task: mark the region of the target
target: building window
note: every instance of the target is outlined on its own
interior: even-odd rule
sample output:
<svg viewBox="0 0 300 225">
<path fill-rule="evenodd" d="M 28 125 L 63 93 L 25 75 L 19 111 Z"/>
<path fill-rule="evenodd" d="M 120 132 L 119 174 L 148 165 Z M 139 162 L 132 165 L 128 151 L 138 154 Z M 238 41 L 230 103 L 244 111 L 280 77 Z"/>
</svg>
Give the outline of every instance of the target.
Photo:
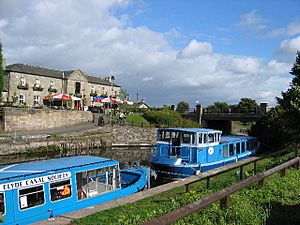
<svg viewBox="0 0 300 225">
<path fill-rule="evenodd" d="M 41 101 L 39 100 L 41 100 L 40 96 L 36 95 L 34 97 L 34 105 L 39 105 Z"/>
<path fill-rule="evenodd" d="M 43 185 L 39 185 L 41 186 L 37 186 L 19 190 L 19 199 L 20 209 L 24 210 L 25 209 L 33 207 L 44 204 L 45 201 L 44 196 L 44 192 Z"/>
<path fill-rule="evenodd" d="M 5 204 L 4 193 L 0 193 L 0 214 L 4 215 L 5 213 Z"/>
<path fill-rule="evenodd" d="M 35 86 L 39 87 L 40 85 L 40 81 L 37 77 L 35 80 Z"/>
<path fill-rule="evenodd" d="M 24 86 L 26 85 L 26 79 L 24 75 L 22 75 L 20 79 L 20 83 L 23 87 Z"/>
<path fill-rule="evenodd" d="M 119 188 L 119 177 L 118 166 L 116 165 L 114 166 L 106 167 L 87 171 L 81 172 L 76 174 L 77 189 L 78 199 L 83 199 L 93 197 L 106 192 L 115 190 Z"/>
<path fill-rule="evenodd" d="M 25 95 L 21 94 L 19 96 L 19 102 L 20 104 L 24 104 L 25 102 Z"/>
<path fill-rule="evenodd" d="M 75 85 L 75 94 L 80 94 L 81 92 L 81 83 L 80 82 L 76 82 Z"/>
<path fill-rule="evenodd" d="M 70 179 L 66 180 L 57 182 L 50 183 L 50 189 L 51 197 L 51 201 L 55 201 L 60 200 L 71 197 L 72 193 L 71 192 L 71 188 Z"/>
</svg>

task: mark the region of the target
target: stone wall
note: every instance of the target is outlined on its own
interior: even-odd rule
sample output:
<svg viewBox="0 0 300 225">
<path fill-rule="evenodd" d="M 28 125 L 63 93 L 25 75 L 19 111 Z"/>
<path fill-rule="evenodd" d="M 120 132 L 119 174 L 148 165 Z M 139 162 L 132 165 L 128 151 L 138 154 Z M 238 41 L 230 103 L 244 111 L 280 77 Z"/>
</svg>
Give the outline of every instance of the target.
<svg viewBox="0 0 300 225">
<path fill-rule="evenodd" d="M 92 113 L 88 111 L 63 110 L 39 109 L 29 109 L 8 107 L 3 109 L 3 128 L 5 131 L 28 130 L 40 130 L 44 129 L 64 127 L 90 121 L 92 121 Z"/>
</svg>

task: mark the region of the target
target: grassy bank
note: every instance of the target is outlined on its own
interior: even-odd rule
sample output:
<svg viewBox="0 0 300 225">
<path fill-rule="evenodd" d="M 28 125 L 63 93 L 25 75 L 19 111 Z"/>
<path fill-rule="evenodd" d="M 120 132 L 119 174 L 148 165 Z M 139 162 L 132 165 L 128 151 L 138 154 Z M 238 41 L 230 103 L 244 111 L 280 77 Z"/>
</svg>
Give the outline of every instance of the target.
<svg viewBox="0 0 300 225">
<path fill-rule="evenodd" d="M 286 177 L 281 177 L 277 174 L 267 178 L 266 184 L 264 188 L 260 189 L 255 185 L 236 193 L 230 197 L 230 201 L 229 208 L 221 210 L 218 203 L 214 203 L 208 207 L 186 217 L 175 224 L 251 224 L 266 224 L 270 225 L 281 224 L 293 225 L 291 224 L 300 224 L 300 214 L 295 212 L 300 212 L 300 171 L 295 169 L 289 169 Z M 75 221 L 74 224 L 82 225 L 103 224 L 140 224 L 190 203 L 231 185 L 239 181 L 239 176 L 234 170 L 213 178 L 210 183 L 210 189 L 205 189 L 206 181 L 199 182 L 191 186 L 191 191 L 187 194 L 182 186 L 170 191 L 130 204 L 97 213 Z M 258 171 L 263 171 L 281 163 L 291 157 L 291 154 L 277 159 L 267 159 L 262 161 L 258 166 Z M 248 165 L 245 169 L 245 176 L 251 176 L 253 167 Z"/>
</svg>

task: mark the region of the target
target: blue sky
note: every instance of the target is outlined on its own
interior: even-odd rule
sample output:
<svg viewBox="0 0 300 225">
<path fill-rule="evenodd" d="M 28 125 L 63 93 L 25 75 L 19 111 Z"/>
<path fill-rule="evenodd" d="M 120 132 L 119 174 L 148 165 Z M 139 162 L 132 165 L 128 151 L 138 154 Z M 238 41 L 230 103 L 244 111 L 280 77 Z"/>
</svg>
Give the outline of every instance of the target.
<svg viewBox="0 0 300 225">
<path fill-rule="evenodd" d="M 164 104 L 175 104 L 183 100 L 194 106 L 197 100 L 204 105 L 210 105 L 217 101 L 225 101 L 231 104 L 238 103 L 241 97 L 255 98 L 258 102 L 268 102 L 271 106 L 276 104 L 275 97 L 288 88 L 292 77 L 289 73 L 296 55 L 296 51 L 300 49 L 300 3 L 296 0 L 237 1 L 233 0 L 222 1 L 180 0 L 89 0 L 85 1 L 75 0 L 29 0 L 25 1 L 11 0 L 0 0 L 0 35 L 7 64 L 22 63 L 63 70 L 80 69 L 90 75 L 102 77 L 112 74 L 116 77 L 116 82 L 129 91 L 131 99 L 135 100 L 137 92 L 150 106 L 160 106 Z"/>
</svg>

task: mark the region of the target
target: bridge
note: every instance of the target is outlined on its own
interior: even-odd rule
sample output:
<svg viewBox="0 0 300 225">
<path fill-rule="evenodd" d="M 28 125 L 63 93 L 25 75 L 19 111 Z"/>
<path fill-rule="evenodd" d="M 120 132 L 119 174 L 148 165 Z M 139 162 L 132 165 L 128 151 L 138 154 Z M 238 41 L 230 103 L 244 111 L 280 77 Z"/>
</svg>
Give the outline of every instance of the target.
<svg viewBox="0 0 300 225">
<path fill-rule="evenodd" d="M 238 108 L 232 109 L 231 108 L 224 110 L 221 109 L 217 111 L 212 111 L 207 108 L 202 107 L 202 105 L 197 105 L 195 109 L 190 110 L 187 112 L 181 112 L 180 114 L 185 118 L 199 123 L 201 127 L 213 128 L 222 130 L 225 133 L 230 133 L 241 123 L 239 122 L 246 123 L 254 123 L 264 115 L 266 114 L 267 110 L 267 103 L 261 103 L 259 108 L 255 110 L 239 109 Z"/>
</svg>

